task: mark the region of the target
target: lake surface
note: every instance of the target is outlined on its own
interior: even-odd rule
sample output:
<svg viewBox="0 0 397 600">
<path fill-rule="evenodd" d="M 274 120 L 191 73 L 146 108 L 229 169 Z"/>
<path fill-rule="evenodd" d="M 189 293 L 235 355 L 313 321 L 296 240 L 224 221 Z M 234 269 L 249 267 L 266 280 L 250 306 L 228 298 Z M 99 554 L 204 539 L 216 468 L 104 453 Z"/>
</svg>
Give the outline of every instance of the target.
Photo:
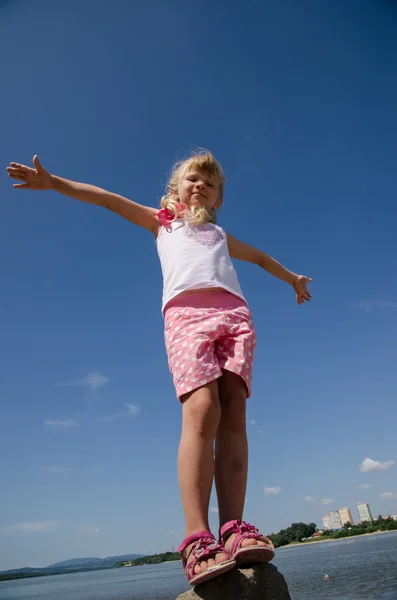
<svg viewBox="0 0 397 600">
<path fill-rule="evenodd" d="M 383 534 L 281 549 L 277 550 L 276 558 L 273 562 L 285 577 L 293 600 L 397 600 L 397 532 Z M 189 588 L 179 563 L 169 563 L 156 566 L 147 566 L 35 578 L 4 582 L 0 582 L 0 600 L 174 600 L 181 593 Z M 323 580 L 326 573 L 332 577 L 329 581 Z"/>
</svg>

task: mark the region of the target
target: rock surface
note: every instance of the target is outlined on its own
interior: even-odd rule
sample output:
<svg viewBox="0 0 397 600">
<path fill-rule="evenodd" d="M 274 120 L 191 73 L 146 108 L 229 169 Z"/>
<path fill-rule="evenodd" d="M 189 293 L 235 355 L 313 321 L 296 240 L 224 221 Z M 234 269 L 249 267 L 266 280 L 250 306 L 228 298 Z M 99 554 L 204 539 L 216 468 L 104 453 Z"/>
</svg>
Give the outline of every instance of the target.
<svg viewBox="0 0 397 600">
<path fill-rule="evenodd" d="M 284 578 L 274 565 L 266 564 L 261 564 L 248 568 L 239 568 L 196 587 L 178 596 L 177 600 L 286 600 L 291 600 L 286 582 Z"/>
</svg>

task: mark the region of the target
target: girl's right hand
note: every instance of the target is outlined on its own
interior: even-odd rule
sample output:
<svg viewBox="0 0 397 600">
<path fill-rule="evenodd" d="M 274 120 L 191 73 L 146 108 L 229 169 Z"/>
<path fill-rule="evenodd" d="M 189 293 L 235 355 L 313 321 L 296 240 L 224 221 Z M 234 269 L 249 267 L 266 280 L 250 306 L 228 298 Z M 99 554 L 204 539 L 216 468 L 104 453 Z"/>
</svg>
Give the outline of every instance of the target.
<svg viewBox="0 0 397 600">
<path fill-rule="evenodd" d="M 7 169 L 9 177 L 20 181 L 23 183 L 14 184 L 13 188 L 24 188 L 34 190 L 49 190 L 53 188 L 53 180 L 52 175 L 40 164 L 37 154 L 32 158 L 35 169 L 12 161 Z"/>
</svg>

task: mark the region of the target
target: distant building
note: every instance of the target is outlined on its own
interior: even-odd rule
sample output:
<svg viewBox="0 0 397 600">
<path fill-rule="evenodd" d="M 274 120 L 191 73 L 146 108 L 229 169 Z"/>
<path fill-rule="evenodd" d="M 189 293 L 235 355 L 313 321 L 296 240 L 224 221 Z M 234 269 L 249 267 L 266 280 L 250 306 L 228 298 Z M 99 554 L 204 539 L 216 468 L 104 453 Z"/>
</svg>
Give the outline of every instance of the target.
<svg viewBox="0 0 397 600">
<path fill-rule="evenodd" d="M 330 530 L 331 528 L 331 522 L 327 513 L 322 519 L 323 523 L 323 526 L 325 530 Z"/>
<path fill-rule="evenodd" d="M 339 515 L 342 527 L 347 523 L 349 523 L 352 525 L 354 524 L 350 508 L 345 507 L 339 510 Z"/>
<path fill-rule="evenodd" d="M 342 527 L 341 519 L 340 518 L 339 511 L 331 511 L 325 515 L 322 520 L 323 521 L 323 525 L 325 530 L 332 530 L 341 529 Z"/>
<path fill-rule="evenodd" d="M 397 514 L 393 514 L 389 516 L 391 517 L 390 518 L 394 520 L 395 521 L 397 521 Z"/>
<path fill-rule="evenodd" d="M 334 511 L 329 511 L 328 515 L 330 522 L 330 529 L 341 529 L 342 525 L 340 517 L 339 512 L 338 510 Z"/>
<path fill-rule="evenodd" d="M 371 522 L 374 520 L 373 519 L 369 504 L 365 502 L 359 502 L 357 505 L 359 516 L 359 521 L 362 522 Z"/>
<path fill-rule="evenodd" d="M 324 532 L 321 530 L 319 531 L 318 531 L 313 534 L 312 534 L 311 538 L 308 539 L 319 537 L 322 536 Z"/>
</svg>

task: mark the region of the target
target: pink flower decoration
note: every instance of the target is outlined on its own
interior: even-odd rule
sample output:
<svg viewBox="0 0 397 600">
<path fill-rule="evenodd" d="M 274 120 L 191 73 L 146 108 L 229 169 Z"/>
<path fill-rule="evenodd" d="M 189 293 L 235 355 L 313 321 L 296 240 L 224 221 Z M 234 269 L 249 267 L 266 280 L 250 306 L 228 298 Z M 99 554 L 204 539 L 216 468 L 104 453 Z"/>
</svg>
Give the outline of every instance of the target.
<svg viewBox="0 0 397 600">
<path fill-rule="evenodd" d="M 175 215 L 173 213 L 166 209 L 162 209 L 157 212 L 157 216 L 162 226 L 166 228 L 168 228 L 171 222 L 175 219 Z"/>
<path fill-rule="evenodd" d="M 186 204 L 182 202 L 179 202 L 176 206 L 177 209 L 180 214 L 184 214 L 186 212 L 187 208 Z"/>
</svg>

